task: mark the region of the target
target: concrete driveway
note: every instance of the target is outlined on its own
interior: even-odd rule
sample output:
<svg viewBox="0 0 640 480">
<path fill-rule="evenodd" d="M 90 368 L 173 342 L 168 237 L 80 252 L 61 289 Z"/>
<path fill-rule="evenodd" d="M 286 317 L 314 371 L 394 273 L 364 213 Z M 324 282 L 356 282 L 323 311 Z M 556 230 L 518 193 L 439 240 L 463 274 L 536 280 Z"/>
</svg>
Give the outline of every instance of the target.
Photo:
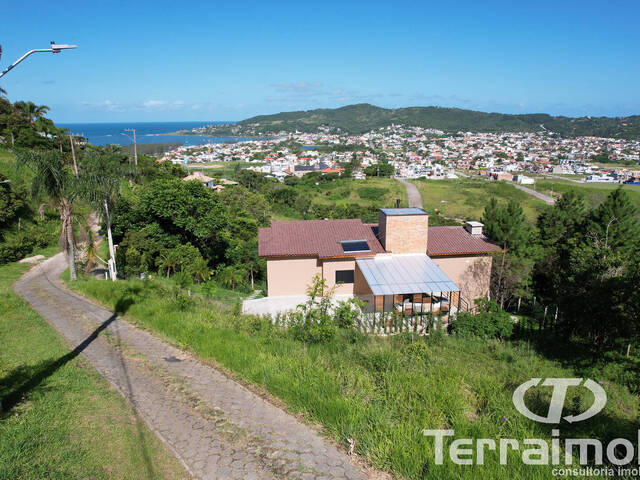
<svg viewBox="0 0 640 480">
<path fill-rule="evenodd" d="M 247 300 L 243 301 L 243 313 L 247 314 L 262 315 L 275 315 L 279 313 L 284 313 L 296 310 L 297 306 L 307 302 L 309 297 L 305 295 L 296 295 L 294 296 L 284 296 L 266 297 L 257 299 Z M 339 301 L 347 300 L 354 295 L 346 294 L 348 295 L 336 295 L 332 298 L 332 302 L 335 306 Z"/>
</svg>

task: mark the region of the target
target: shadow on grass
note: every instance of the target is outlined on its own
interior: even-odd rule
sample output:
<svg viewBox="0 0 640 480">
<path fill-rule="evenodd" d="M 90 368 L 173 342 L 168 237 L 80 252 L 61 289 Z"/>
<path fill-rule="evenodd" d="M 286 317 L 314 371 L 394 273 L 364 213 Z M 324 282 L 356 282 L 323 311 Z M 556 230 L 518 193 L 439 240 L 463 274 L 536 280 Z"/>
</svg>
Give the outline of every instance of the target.
<svg viewBox="0 0 640 480">
<path fill-rule="evenodd" d="M 57 359 L 44 361 L 34 366 L 21 365 L 0 379 L 0 392 L 7 392 L 2 395 L 0 418 L 6 418 L 15 406 L 22 402 L 32 391 L 46 391 L 46 380 L 62 367 L 82 353 L 108 327 L 116 320 L 118 316 L 126 313 L 134 301 L 131 297 L 123 296 L 117 301 L 113 314 L 99 325 L 94 331 L 71 351 Z M 137 412 L 130 379 L 124 359 L 120 350 L 116 349 L 119 356 L 120 365 L 126 381 L 126 389 L 123 393 L 133 407 L 137 432 L 137 440 L 142 458 L 148 473 L 148 478 L 155 478 L 155 474 L 145 441 L 142 422 Z M 114 329 L 118 345 L 122 344 L 118 329 Z"/>
</svg>

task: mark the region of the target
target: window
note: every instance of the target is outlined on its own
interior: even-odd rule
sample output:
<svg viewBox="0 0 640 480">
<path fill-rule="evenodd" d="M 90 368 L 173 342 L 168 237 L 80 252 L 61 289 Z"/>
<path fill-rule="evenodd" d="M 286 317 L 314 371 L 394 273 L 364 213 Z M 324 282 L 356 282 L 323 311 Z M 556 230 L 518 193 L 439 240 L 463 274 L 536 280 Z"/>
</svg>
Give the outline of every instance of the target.
<svg viewBox="0 0 640 480">
<path fill-rule="evenodd" d="M 353 252 L 366 252 L 370 251 L 369 245 L 366 240 L 350 240 L 346 241 L 340 241 L 344 253 L 348 253 Z"/>
<path fill-rule="evenodd" d="M 347 284 L 351 284 L 354 283 L 354 270 L 338 270 L 336 271 L 335 280 L 336 284 L 341 283 Z"/>
</svg>

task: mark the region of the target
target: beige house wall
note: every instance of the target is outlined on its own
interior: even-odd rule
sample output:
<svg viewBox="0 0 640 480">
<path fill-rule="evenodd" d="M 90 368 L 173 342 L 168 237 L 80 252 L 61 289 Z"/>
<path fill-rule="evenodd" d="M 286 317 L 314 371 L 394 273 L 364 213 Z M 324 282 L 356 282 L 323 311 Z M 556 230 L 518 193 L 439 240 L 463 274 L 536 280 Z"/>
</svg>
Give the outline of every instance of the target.
<svg viewBox="0 0 640 480">
<path fill-rule="evenodd" d="M 379 227 L 378 234 L 380 242 L 387 252 L 396 253 L 427 253 L 428 231 L 428 215 L 387 215 L 381 211 L 379 213 Z"/>
<path fill-rule="evenodd" d="M 322 269 L 317 259 L 310 257 L 296 258 L 267 259 L 267 284 L 268 296 L 298 295 L 302 295 L 306 294 L 306 289 L 311 283 L 313 276 L 317 274 L 322 276 Z"/>
<path fill-rule="evenodd" d="M 463 298 L 472 301 L 477 298 L 486 297 L 489 293 L 491 270 L 491 257 L 485 256 L 448 256 L 444 257 L 430 257 L 442 270 L 461 290 Z"/>
<path fill-rule="evenodd" d="M 337 284 L 335 282 L 336 270 L 355 270 L 355 260 L 353 259 L 346 260 L 340 259 L 332 260 L 321 260 L 322 264 L 322 275 L 326 282 L 328 287 L 331 288 Z M 335 294 L 353 294 L 354 290 L 354 284 L 342 284 L 336 286 Z"/>
</svg>

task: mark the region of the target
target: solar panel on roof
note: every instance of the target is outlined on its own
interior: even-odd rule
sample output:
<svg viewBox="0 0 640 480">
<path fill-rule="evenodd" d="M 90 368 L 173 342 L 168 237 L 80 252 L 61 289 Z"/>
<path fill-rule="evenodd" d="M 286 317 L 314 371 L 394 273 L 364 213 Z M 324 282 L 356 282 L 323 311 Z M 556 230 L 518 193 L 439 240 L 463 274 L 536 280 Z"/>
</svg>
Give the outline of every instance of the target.
<svg viewBox="0 0 640 480">
<path fill-rule="evenodd" d="M 370 251 L 370 248 L 366 240 L 351 240 L 347 241 L 340 241 L 344 253 L 355 252 Z"/>
</svg>

